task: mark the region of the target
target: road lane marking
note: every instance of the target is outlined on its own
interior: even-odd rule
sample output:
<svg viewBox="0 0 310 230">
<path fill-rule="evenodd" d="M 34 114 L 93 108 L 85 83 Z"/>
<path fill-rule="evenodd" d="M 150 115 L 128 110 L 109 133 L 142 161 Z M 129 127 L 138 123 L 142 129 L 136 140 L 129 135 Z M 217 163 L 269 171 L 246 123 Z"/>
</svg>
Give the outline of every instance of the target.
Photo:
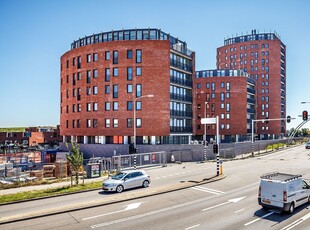
<svg viewBox="0 0 310 230">
<path fill-rule="evenodd" d="M 155 210 L 150 212 L 137 215 L 121 219 L 118 219 L 113 221 L 105 222 L 100 224 L 89 226 L 93 229 L 111 225 L 118 223 L 125 222 L 127 221 L 145 217 L 148 216 L 155 215 L 164 212 L 180 208 L 195 204 L 197 204 L 210 199 L 209 196 L 208 198 L 204 198 L 188 202 L 185 203 L 172 206 L 163 209 Z"/>
<path fill-rule="evenodd" d="M 235 211 L 235 215 L 236 214 L 245 210 L 246 209 L 241 209 L 237 211 Z"/>
<path fill-rule="evenodd" d="M 198 224 L 190 227 L 185 228 L 185 230 L 187 230 L 195 228 L 201 226 Z"/>
<path fill-rule="evenodd" d="M 310 218 L 310 213 L 309 213 L 304 216 L 298 219 L 292 223 L 288 225 L 281 229 L 282 230 L 289 230 L 295 227 L 301 223 L 309 218 Z"/>
<path fill-rule="evenodd" d="M 275 213 L 276 212 L 271 211 L 273 212 L 270 212 L 266 214 L 261 217 L 249 222 L 243 225 L 246 226 L 247 226 L 256 222 L 263 219 L 264 218 L 269 216 Z"/>
<path fill-rule="evenodd" d="M 231 203 L 236 203 L 240 201 L 246 197 L 241 197 L 237 198 L 231 199 L 226 202 L 213 206 L 212 206 L 208 208 L 203 209 L 202 211 L 205 211 L 215 208 Z"/>
<path fill-rule="evenodd" d="M 200 186 L 196 186 L 191 188 L 199 191 L 207 192 L 212 194 L 221 195 L 219 194 L 223 194 L 226 193 L 218 190 L 216 190 Z"/>
<path fill-rule="evenodd" d="M 122 210 L 114 211 L 115 212 L 106 213 L 98 215 L 85 218 L 82 219 L 83 221 L 96 218 L 100 217 L 114 214 L 130 210 L 138 208 L 141 204 L 142 203 L 132 203 L 134 204 L 130 204 L 125 206 L 126 208 Z"/>
</svg>

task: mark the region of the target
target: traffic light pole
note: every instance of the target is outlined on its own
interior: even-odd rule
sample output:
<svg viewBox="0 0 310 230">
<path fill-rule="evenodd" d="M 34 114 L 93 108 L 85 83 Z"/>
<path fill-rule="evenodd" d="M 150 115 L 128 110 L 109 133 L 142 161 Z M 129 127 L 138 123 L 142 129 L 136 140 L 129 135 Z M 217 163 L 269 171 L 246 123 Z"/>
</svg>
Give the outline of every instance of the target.
<svg viewBox="0 0 310 230">
<path fill-rule="evenodd" d="M 277 118 L 273 119 L 258 119 L 256 120 L 252 119 L 252 143 L 254 143 L 254 122 L 259 122 L 259 121 L 263 122 L 268 121 L 276 121 L 287 120 L 287 118 Z M 290 118 L 292 120 L 296 118 Z"/>
</svg>

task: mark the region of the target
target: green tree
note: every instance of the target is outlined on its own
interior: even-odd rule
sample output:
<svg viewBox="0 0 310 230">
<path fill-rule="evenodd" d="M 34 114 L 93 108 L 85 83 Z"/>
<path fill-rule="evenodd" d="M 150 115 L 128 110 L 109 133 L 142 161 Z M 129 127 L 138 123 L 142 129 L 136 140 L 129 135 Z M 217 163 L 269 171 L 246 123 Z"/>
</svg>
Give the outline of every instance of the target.
<svg viewBox="0 0 310 230">
<path fill-rule="evenodd" d="M 305 136 L 303 137 L 308 136 L 308 128 L 305 128 L 301 129 L 302 136 Z"/>
<path fill-rule="evenodd" d="M 76 183 L 77 186 L 79 183 L 79 170 L 83 163 L 83 154 L 80 150 L 80 145 L 73 141 L 71 141 L 71 150 L 69 147 L 68 143 L 66 143 L 67 148 L 69 152 L 70 153 L 66 155 L 67 160 L 69 161 L 72 173 L 76 174 L 75 175 L 75 179 Z"/>
</svg>

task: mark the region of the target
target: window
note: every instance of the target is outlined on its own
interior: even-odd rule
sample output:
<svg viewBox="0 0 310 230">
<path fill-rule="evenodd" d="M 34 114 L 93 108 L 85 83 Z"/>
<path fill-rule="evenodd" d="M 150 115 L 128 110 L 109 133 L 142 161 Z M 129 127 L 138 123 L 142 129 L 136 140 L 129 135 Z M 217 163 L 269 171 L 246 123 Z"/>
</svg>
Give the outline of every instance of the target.
<svg viewBox="0 0 310 230">
<path fill-rule="evenodd" d="M 221 130 L 224 130 L 225 126 L 225 124 L 221 124 Z"/>
<path fill-rule="evenodd" d="M 81 80 L 81 72 L 78 72 L 77 75 L 77 80 Z"/>
<path fill-rule="evenodd" d="M 105 85 L 105 94 L 110 94 L 110 85 Z"/>
<path fill-rule="evenodd" d="M 106 111 L 110 111 L 110 102 L 106 102 L 105 105 L 105 109 Z"/>
<path fill-rule="evenodd" d="M 221 119 L 224 119 L 225 118 L 225 114 L 222 113 L 221 115 Z"/>
<path fill-rule="evenodd" d="M 225 93 L 222 92 L 221 95 L 221 101 L 224 101 L 225 97 Z"/>
<path fill-rule="evenodd" d="M 225 108 L 225 104 L 223 103 L 221 103 L 221 109 L 224 109 Z"/>
<path fill-rule="evenodd" d="M 110 60 L 110 53 L 111 52 L 107 51 L 105 53 L 105 60 Z"/>
<path fill-rule="evenodd" d="M 87 111 L 91 111 L 91 103 L 87 103 Z"/>
<path fill-rule="evenodd" d="M 133 102 L 132 101 L 128 101 L 127 104 L 127 110 L 132 110 L 133 108 Z"/>
<path fill-rule="evenodd" d="M 226 115 L 226 119 L 230 119 L 230 114 L 228 112 Z"/>
<path fill-rule="evenodd" d="M 97 86 L 93 86 L 93 94 L 96 95 L 98 94 L 98 90 Z"/>
<path fill-rule="evenodd" d="M 77 65 L 76 64 L 76 58 L 74 56 L 72 63 L 73 66 Z"/>
<path fill-rule="evenodd" d="M 86 122 L 86 127 L 89 128 L 91 127 L 91 119 L 87 119 Z"/>
<path fill-rule="evenodd" d="M 133 89 L 132 84 L 128 84 L 127 87 L 127 93 L 132 93 L 133 91 Z"/>
<path fill-rule="evenodd" d="M 133 79 L 133 68 L 131 67 L 127 67 L 127 80 L 130 81 Z"/>
<path fill-rule="evenodd" d="M 94 70 L 93 71 L 93 78 L 97 78 L 98 76 L 98 70 L 96 69 Z"/>
<path fill-rule="evenodd" d="M 226 98 L 229 99 L 230 97 L 230 93 L 228 91 L 226 94 Z"/>
<path fill-rule="evenodd" d="M 142 102 L 140 101 L 136 101 L 136 110 L 141 110 L 142 108 Z"/>
<path fill-rule="evenodd" d="M 66 120 L 66 128 L 69 128 L 69 120 Z"/>
<path fill-rule="evenodd" d="M 74 73 L 72 77 L 72 84 L 75 85 L 76 85 L 76 74 Z"/>
<path fill-rule="evenodd" d="M 98 109 L 98 104 L 99 103 L 95 102 L 93 104 L 93 111 L 97 111 Z"/>
<path fill-rule="evenodd" d="M 113 51 L 113 64 L 118 64 L 118 51 Z"/>
<path fill-rule="evenodd" d="M 118 98 L 118 85 L 116 84 L 114 85 L 113 86 L 113 98 Z"/>
<path fill-rule="evenodd" d="M 69 60 L 67 60 L 66 63 L 66 67 L 69 68 Z"/>
<path fill-rule="evenodd" d="M 91 54 L 87 54 L 87 63 L 90 63 L 91 61 Z"/>
<path fill-rule="evenodd" d="M 118 102 L 113 102 L 113 110 L 116 111 L 118 110 Z"/>
<path fill-rule="evenodd" d="M 110 128 L 110 119 L 105 119 L 105 126 L 106 128 Z"/>
<path fill-rule="evenodd" d="M 105 70 L 105 80 L 106 82 L 110 81 L 110 70 L 111 69 L 107 68 Z"/>
<path fill-rule="evenodd" d="M 98 55 L 99 54 L 95 53 L 93 55 L 93 61 L 96 62 L 98 61 Z"/>
<path fill-rule="evenodd" d="M 229 112 L 230 110 L 230 103 L 227 103 L 226 106 L 226 111 Z"/>
<path fill-rule="evenodd" d="M 141 128 L 142 126 L 142 119 L 141 118 L 137 118 L 136 121 L 136 126 L 137 128 Z"/>
<path fill-rule="evenodd" d="M 113 68 L 113 76 L 116 76 L 117 78 L 118 74 L 118 68 Z"/>
<path fill-rule="evenodd" d="M 77 121 L 77 128 L 80 128 L 81 126 L 81 120 L 79 118 Z"/>
<path fill-rule="evenodd" d="M 201 87 L 201 83 L 197 83 L 197 89 L 200 89 Z"/>
<path fill-rule="evenodd" d="M 227 82 L 226 85 L 226 90 L 229 91 L 230 91 L 230 82 Z"/>
<path fill-rule="evenodd" d="M 91 72 L 89 69 L 87 72 L 87 83 L 90 83 L 91 81 Z"/>
<path fill-rule="evenodd" d="M 214 91 L 215 89 L 215 83 L 213 81 L 211 84 L 211 90 Z"/>
<path fill-rule="evenodd" d="M 142 74 L 142 67 L 136 67 L 136 76 L 141 76 Z"/>
<path fill-rule="evenodd" d="M 210 87 L 210 83 L 206 83 L 206 88 L 209 89 Z"/>
<path fill-rule="evenodd" d="M 230 124 L 226 124 L 226 129 L 229 130 L 230 128 Z"/>
<path fill-rule="evenodd" d="M 86 93 L 87 95 L 91 95 L 91 87 L 87 87 L 86 89 Z"/>
<path fill-rule="evenodd" d="M 141 63 L 142 61 L 142 50 L 138 49 L 137 51 L 136 49 L 136 63 Z"/>
<path fill-rule="evenodd" d="M 132 51 L 133 50 L 127 50 L 127 57 L 128 59 L 132 59 L 133 58 Z"/>
<path fill-rule="evenodd" d="M 93 128 L 97 128 L 98 123 L 97 119 L 93 119 Z"/>
<path fill-rule="evenodd" d="M 221 82 L 221 88 L 224 88 L 225 87 L 225 83 L 223 82 Z"/>
<path fill-rule="evenodd" d="M 78 64 L 77 68 L 80 69 L 81 67 L 81 58 L 82 57 L 78 56 L 78 63 L 76 64 Z"/>
<path fill-rule="evenodd" d="M 141 97 L 142 95 L 142 85 L 141 84 L 137 84 L 136 87 L 136 97 Z"/>
<path fill-rule="evenodd" d="M 118 127 L 118 119 L 113 119 L 113 127 L 116 128 Z"/>
<path fill-rule="evenodd" d="M 133 122 L 132 118 L 128 118 L 127 121 L 127 126 L 128 128 L 132 128 L 133 127 L 132 122 Z"/>
<path fill-rule="evenodd" d="M 81 112 L 81 104 L 78 104 L 78 112 Z"/>
</svg>

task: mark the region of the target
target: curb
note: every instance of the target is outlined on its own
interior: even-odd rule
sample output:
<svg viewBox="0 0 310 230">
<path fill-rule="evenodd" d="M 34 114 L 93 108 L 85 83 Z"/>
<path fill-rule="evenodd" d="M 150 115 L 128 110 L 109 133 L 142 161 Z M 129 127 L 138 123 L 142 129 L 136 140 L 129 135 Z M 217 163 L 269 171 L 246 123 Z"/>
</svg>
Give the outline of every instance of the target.
<svg viewBox="0 0 310 230">
<path fill-rule="evenodd" d="M 218 181 L 223 179 L 227 177 L 227 174 L 222 174 L 222 175 L 210 177 L 211 178 L 205 178 L 201 180 L 191 180 L 186 182 L 182 182 L 179 184 L 175 184 L 164 187 L 160 187 L 156 189 L 145 191 L 138 192 L 133 194 L 125 194 L 121 197 L 115 197 L 109 200 L 100 200 L 84 203 L 77 204 L 65 207 L 46 210 L 42 210 L 35 212 L 28 213 L 15 216 L 11 216 L 2 218 L 0 218 L 0 225 L 6 224 L 19 221 L 29 220 L 37 218 L 66 213 L 67 212 L 77 211 L 100 206 L 113 204 L 122 202 L 130 200 L 138 199 L 153 196 L 167 193 L 181 190 L 199 185 L 205 184 Z"/>
</svg>

